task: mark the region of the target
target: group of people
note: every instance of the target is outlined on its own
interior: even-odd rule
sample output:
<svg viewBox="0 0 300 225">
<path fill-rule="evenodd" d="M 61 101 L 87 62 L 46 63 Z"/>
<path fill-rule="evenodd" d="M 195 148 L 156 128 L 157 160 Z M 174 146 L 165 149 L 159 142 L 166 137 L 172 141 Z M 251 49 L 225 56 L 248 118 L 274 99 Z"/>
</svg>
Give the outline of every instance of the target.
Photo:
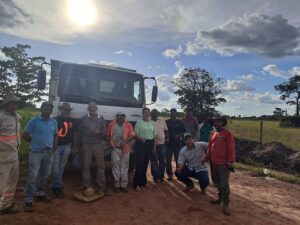
<svg viewBox="0 0 300 225">
<path fill-rule="evenodd" d="M 8 96 L 2 104 L 3 109 L 0 116 L 0 213 L 15 213 L 20 210 L 14 203 L 14 196 L 18 178 L 19 166 L 18 151 L 21 137 L 30 143 L 30 148 L 28 166 L 28 175 L 25 189 L 24 212 L 34 212 L 33 200 L 45 202 L 51 201 L 46 192 L 46 183 L 51 174 L 51 186 L 54 196 L 58 198 L 64 198 L 63 179 L 64 169 L 69 157 L 72 147 L 80 147 L 82 158 L 82 179 L 83 191 L 94 186 L 90 170 L 93 157 L 96 162 L 97 171 L 96 180 L 96 192 L 100 192 L 106 195 L 110 194 L 106 184 L 104 156 L 104 142 L 108 141 L 111 150 L 112 172 L 114 179 L 114 191 L 128 193 L 128 175 L 130 152 L 134 143 L 135 147 L 135 169 L 133 181 L 133 187 L 136 191 L 140 191 L 148 184 L 146 175 L 149 162 L 151 163 L 151 174 L 155 183 L 164 182 L 166 172 L 168 181 L 173 181 L 173 173 L 186 187 L 184 191 L 189 191 L 195 187 L 190 177 L 196 178 L 199 182 L 202 194 L 206 194 L 206 190 L 209 183 L 208 168 L 208 162 L 210 163 L 213 182 L 218 189 L 219 197 L 211 203 L 222 204 L 224 215 L 230 215 L 229 202 L 229 176 L 235 159 L 234 150 L 234 139 L 232 134 L 225 128 L 227 121 L 224 117 L 216 117 L 212 119 L 205 117 L 203 122 L 199 124 L 197 119 L 193 117 L 191 109 L 186 109 L 186 116 L 181 120 L 177 118 L 177 112 L 175 108 L 170 110 L 170 118 L 165 121 L 159 117 L 159 112 L 155 109 L 144 108 L 142 112 L 142 119 L 138 120 L 134 126 L 126 120 L 126 113 L 118 112 L 115 119 L 107 124 L 105 120 L 98 112 L 98 105 L 94 102 L 89 102 L 87 109 L 87 115 L 82 118 L 79 123 L 70 116 L 72 109 L 69 103 L 62 103 L 59 107 L 60 115 L 56 118 L 51 117 L 53 105 L 50 101 L 43 102 L 40 109 L 41 114 L 31 119 L 27 124 L 22 135 L 20 135 L 20 117 L 16 112 L 20 101 L 14 96 Z M 176 163 L 176 170 L 174 171 L 172 165 L 173 155 Z"/>
</svg>

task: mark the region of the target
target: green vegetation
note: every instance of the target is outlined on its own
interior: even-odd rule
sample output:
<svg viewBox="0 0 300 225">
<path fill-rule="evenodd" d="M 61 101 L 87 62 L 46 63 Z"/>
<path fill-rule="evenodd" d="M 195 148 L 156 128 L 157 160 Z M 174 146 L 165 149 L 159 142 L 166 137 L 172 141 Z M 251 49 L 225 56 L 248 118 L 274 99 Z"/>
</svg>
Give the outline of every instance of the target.
<svg viewBox="0 0 300 225">
<path fill-rule="evenodd" d="M 282 181 L 296 184 L 300 184 L 300 177 L 289 174 L 269 169 L 269 177 L 272 177 Z M 248 171 L 255 175 L 260 176 L 266 176 L 263 170 L 265 169 L 262 167 L 252 166 L 240 163 L 235 163 L 235 168 Z"/>
<path fill-rule="evenodd" d="M 29 107 L 18 111 L 18 113 L 21 117 L 21 129 L 22 133 L 25 127 L 27 122 L 33 117 L 39 114 L 39 111 L 36 109 L 32 107 Z M 20 157 L 21 161 L 28 156 L 29 148 L 29 144 L 23 140 L 21 141 L 20 152 Z"/>
<path fill-rule="evenodd" d="M 300 134 L 299 136 L 300 128 L 290 128 L 280 127 L 278 121 L 263 121 L 263 143 L 271 142 L 274 141 L 279 142 L 295 150 L 300 151 Z M 260 138 L 260 121 L 256 120 L 248 120 L 230 119 L 228 125 L 228 127 L 233 133 L 237 138 L 253 140 L 259 142 Z"/>
</svg>

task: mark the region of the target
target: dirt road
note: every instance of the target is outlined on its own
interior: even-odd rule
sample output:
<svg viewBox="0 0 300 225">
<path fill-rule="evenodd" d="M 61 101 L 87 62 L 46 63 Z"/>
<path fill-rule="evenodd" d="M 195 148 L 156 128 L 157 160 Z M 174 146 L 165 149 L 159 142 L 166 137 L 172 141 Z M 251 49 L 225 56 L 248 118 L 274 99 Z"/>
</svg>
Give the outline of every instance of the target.
<svg viewBox="0 0 300 225">
<path fill-rule="evenodd" d="M 300 185 L 294 185 L 271 179 L 267 179 L 259 177 L 255 177 L 246 172 L 238 171 L 231 176 L 232 203 L 231 205 L 232 211 L 232 216 L 228 217 L 223 215 L 220 206 L 211 205 L 210 200 L 216 193 L 215 189 L 210 185 L 207 196 L 200 195 L 198 188 L 194 191 L 187 194 L 182 192 L 183 186 L 176 179 L 172 182 L 167 181 L 157 185 L 152 182 L 150 174 L 148 174 L 148 186 L 139 192 L 130 189 L 129 193 L 113 193 L 112 195 L 92 203 L 83 203 L 75 201 L 72 197 L 72 192 L 80 183 L 80 176 L 78 171 L 68 169 L 66 172 L 65 187 L 67 195 L 63 200 L 55 199 L 50 203 L 37 203 L 35 212 L 31 214 L 22 212 L 16 215 L 0 215 L 0 225 L 98 225 L 102 224 L 129 225 L 172 225 L 176 224 L 189 225 L 218 225 L 222 224 L 239 225 L 267 225 L 272 224 L 277 225 L 300 224 Z M 17 204 L 22 206 L 23 193 L 18 193 L 17 198 Z M 111 186 L 111 177 L 109 177 L 109 182 Z"/>
</svg>

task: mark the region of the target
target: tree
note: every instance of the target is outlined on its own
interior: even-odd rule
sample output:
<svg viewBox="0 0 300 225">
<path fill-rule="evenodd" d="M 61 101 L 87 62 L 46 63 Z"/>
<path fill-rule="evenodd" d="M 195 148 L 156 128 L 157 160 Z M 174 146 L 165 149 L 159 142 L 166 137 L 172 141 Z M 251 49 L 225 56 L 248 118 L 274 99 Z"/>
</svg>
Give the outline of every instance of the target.
<svg viewBox="0 0 300 225">
<path fill-rule="evenodd" d="M 4 96 L 8 93 L 13 93 L 23 101 L 33 103 L 37 101 L 41 101 L 43 96 L 46 94 L 43 91 L 37 90 L 36 85 L 37 74 L 40 68 L 41 63 L 45 61 L 45 58 L 40 56 L 38 57 L 29 57 L 26 51 L 31 48 L 29 45 L 18 44 L 14 47 L 5 47 L 1 48 L 1 50 L 7 58 L 0 61 L 0 82 L 1 86 L 0 91 L 0 96 Z"/>
<path fill-rule="evenodd" d="M 291 105 L 296 105 L 296 115 L 299 116 L 299 107 L 300 89 L 300 76 L 294 76 L 296 77 L 291 77 L 289 80 L 282 83 L 278 85 L 274 86 L 275 90 L 279 91 L 280 95 L 281 93 L 280 99 L 281 99 L 287 102 L 285 103 Z"/>
<path fill-rule="evenodd" d="M 186 108 L 191 108 L 194 114 L 194 115 L 201 116 L 207 113 L 216 113 L 215 107 L 221 103 L 226 102 L 224 98 L 220 97 L 221 93 L 219 84 L 220 79 L 214 79 L 209 72 L 204 69 L 198 68 L 188 68 L 184 70 L 182 75 L 173 82 L 178 88 L 174 93 L 179 96 L 178 103 L 181 107 Z"/>
<path fill-rule="evenodd" d="M 287 111 L 285 110 L 280 109 L 282 108 L 275 107 L 275 110 L 273 112 L 275 119 L 279 120 L 285 116 L 287 116 Z"/>
</svg>

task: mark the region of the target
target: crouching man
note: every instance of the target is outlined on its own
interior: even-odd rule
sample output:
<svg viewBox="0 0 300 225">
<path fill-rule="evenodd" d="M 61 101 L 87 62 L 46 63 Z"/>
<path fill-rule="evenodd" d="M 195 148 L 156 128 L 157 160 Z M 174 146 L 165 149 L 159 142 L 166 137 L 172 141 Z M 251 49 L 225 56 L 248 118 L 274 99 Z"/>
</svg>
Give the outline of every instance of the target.
<svg viewBox="0 0 300 225">
<path fill-rule="evenodd" d="M 117 194 L 120 190 L 125 193 L 128 192 L 128 179 L 129 159 L 131 147 L 131 141 L 135 138 L 135 133 L 133 127 L 129 122 L 125 121 L 125 113 L 119 112 L 116 116 L 116 120 L 111 121 L 108 126 L 108 139 L 113 150 L 111 154 L 112 166 L 112 171 L 114 178 L 114 189 Z"/>
<path fill-rule="evenodd" d="M 184 140 L 186 145 L 180 151 L 178 159 L 178 166 L 176 170 L 175 174 L 178 180 L 182 182 L 186 185 L 185 191 L 189 191 L 195 187 L 192 181 L 189 177 L 195 177 L 199 182 L 202 194 L 206 194 L 206 189 L 209 183 L 207 163 L 204 160 L 206 156 L 207 143 L 201 142 L 194 142 L 193 134 L 189 133 L 185 133 Z"/>
</svg>

